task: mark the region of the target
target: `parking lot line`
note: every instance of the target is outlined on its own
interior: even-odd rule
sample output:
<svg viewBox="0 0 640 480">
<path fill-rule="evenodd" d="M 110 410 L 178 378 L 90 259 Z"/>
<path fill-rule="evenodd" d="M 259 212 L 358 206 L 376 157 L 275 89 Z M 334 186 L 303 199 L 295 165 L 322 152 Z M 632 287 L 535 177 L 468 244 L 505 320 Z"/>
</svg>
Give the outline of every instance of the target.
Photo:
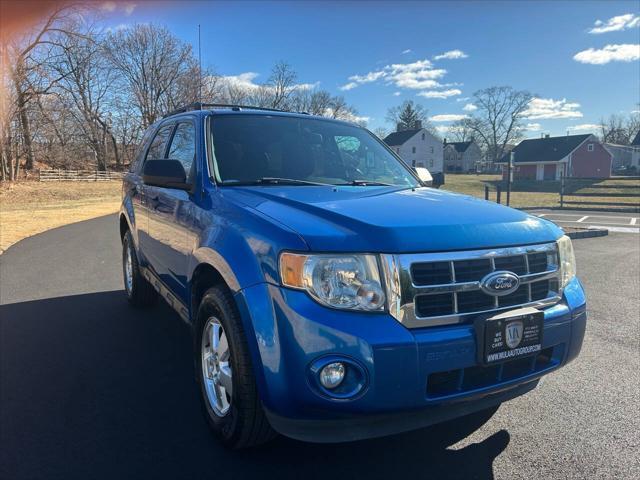
<svg viewBox="0 0 640 480">
<path fill-rule="evenodd" d="M 632 217 L 630 221 L 630 225 L 636 225 L 637 221 L 637 218 L 636 217 Z"/>
<path fill-rule="evenodd" d="M 605 229 L 611 232 L 624 233 L 631 233 L 640 234 L 640 228 L 619 227 L 615 226 L 606 226 L 590 225 L 586 228 L 591 229 Z"/>
<path fill-rule="evenodd" d="M 580 223 L 587 219 L 588 218 L 590 217 L 588 216 L 583 216 L 583 217 L 576 221 L 576 223 Z"/>
</svg>

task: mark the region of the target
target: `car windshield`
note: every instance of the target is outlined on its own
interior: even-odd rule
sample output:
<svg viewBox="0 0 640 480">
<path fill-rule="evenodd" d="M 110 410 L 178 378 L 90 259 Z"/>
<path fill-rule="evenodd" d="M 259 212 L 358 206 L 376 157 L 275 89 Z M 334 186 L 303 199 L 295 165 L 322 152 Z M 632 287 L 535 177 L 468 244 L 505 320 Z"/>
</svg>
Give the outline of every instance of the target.
<svg viewBox="0 0 640 480">
<path fill-rule="evenodd" d="M 289 117 L 274 115 L 221 115 L 213 117 L 212 130 L 216 177 L 224 185 L 266 185 L 283 184 L 303 186 L 322 184 L 339 185 L 361 185 L 365 186 L 388 185 L 412 187 L 418 186 L 418 182 L 409 170 L 400 162 L 371 134 L 365 129 L 343 123 L 311 118 Z"/>
</svg>

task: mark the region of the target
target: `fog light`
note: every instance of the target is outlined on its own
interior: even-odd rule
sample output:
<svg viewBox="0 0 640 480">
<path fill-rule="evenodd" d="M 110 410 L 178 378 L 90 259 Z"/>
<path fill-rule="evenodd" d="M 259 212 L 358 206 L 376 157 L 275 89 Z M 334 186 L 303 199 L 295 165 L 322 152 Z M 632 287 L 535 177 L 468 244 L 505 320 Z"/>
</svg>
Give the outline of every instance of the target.
<svg viewBox="0 0 640 480">
<path fill-rule="evenodd" d="M 339 362 L 334 362 L 336 363 L 331 363 L 322 368 L 319 376 L 321 385 L 328 389 L 333 389 L 339 386 L 343 380 L 345 375 L 345 367 L 343 363 Z"/>
</svg>

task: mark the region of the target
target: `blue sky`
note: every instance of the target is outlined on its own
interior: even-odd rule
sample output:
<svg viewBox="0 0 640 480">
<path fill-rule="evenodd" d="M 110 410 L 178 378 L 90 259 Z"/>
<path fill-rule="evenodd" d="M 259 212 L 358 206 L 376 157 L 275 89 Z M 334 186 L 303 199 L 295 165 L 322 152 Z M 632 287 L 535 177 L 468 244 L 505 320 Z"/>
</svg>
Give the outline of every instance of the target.
<svg viewBox="0 0 640 480">
<path fill-rule="evenodd" d="M 474 91 L 493 85 L 508 85 L 534 93 L 537 97 L 529 112 L 527 136 L 534 137 L 544 133 L 563 135 L 570 129 L 577 133 L 590 132 L 602 116 L 640 110 L 640 5 L 639 1 L 565 2 L 539 1 L 525 2 L 218 2 L 144 2 L 104 3 L 105 21 L 109 26 L 148 22 L 164 25 L 185 41 L 197 46 L 197 23 L 202 27 L 203 63 L 212 67 L 220 74 L 258 83 L 265 81 L 273 64 L 281 59 L 289 63 L 298 71 L 299 83 L 316 84 L 334 94 L 342 94 L 368 121 L 369 128 L 390 127 L 384 119 L 387 108 L 408 99 L 421 103 L 445 136 L 448 120 L 472 113 L 471 98 Z"/>
</svg>

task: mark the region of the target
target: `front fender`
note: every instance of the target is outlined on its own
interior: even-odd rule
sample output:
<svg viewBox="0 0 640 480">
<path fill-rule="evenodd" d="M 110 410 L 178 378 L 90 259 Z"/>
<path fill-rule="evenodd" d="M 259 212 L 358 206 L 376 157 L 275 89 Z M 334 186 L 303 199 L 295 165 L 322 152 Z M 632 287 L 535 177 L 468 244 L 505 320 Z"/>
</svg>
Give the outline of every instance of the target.
<svg viewBox="0 0 640 480">
<path fill-rule="evenodd" d="M 220 202 L 218 205 L 214 203 L 211 214 L 199 218 L 197 247 L 192 253 L 188 270 L 188 281 L 191 282 L 195 271 L 201 264 L 208 264 L 218 271 L 232 292 L 236 293 L 242 289 L 260 283 L 279 283 L 278 258 L 280 251 L 287 249 L 302 251 L 308 250 L 308 246 L 296 232 L 249 207 Z"/>
</svg>

